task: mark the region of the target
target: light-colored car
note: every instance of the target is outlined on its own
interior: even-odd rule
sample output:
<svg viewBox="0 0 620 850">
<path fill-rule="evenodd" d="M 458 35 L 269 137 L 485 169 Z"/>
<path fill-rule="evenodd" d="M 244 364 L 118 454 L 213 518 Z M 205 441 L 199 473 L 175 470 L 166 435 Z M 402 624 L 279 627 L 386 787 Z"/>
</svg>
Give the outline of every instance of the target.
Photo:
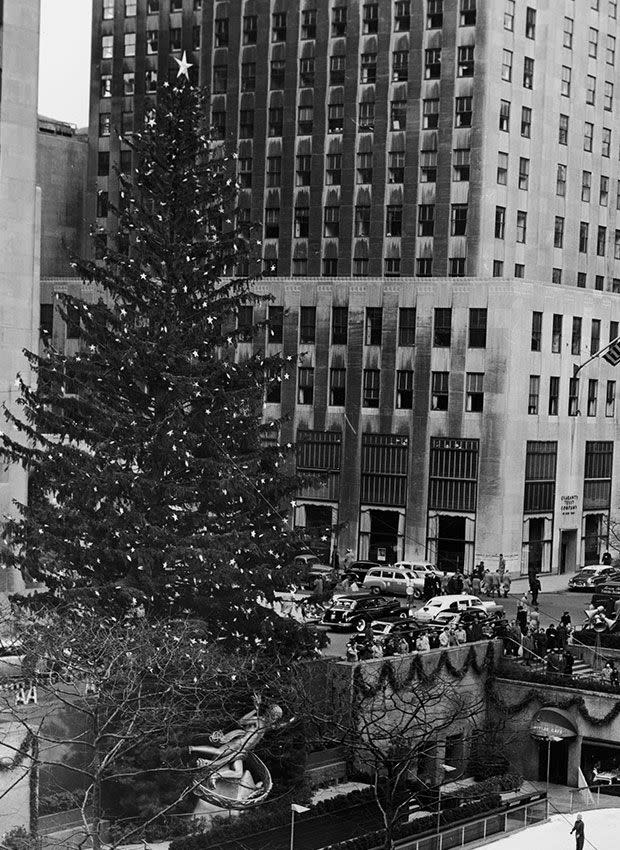
<svg viewBox="0 0 620 850">
<path fill-rule="evenodd" d="M 599 585 L 603 585 L 607 581 L 620 575 L 618 569 L 610 565 L 602 564 L 596 564 L 584 567 L 571 578 L 568 583 L 568 589 L 574 591 L 584 591 L 591 590 Z"/>
<path fill-rule="evenodd" d="M 447 611 L 456 613 L 475 609 L 484 611 L 488 614 L 503 613 L 504 609 L 502 605 L 499 605 L 492 600 L 484 601 L 476 596 L 465 594 L 458 595 L 449 595 L 433 597 L 421 608 L 415 611 L 414 617 L 421 622 L 433 622 L 439 614 Z"/>
<path fill-rule="evenodd" d="M 444 575 L 452 575 L 452 573 L 445 573 L 430 563 L 421 561 L 401 561 L 391 565 L 395 568 L 403 569 L 417 573 L 423 574 L 423 578 L 427 573 L 441 577 Z"/>
<path fill-rule="evenodd" d="M 370 569 L 363 580 L 363 589 L 367 589 L 374 593 L 382 593 L 407 596 L 407 587 L 409 583 L 413 584 L 413 597 L 419 599 L 422 595 L 424 584 L 424 574 L 399 568 L 395 565 L 380 567 Z"/>
</svg>

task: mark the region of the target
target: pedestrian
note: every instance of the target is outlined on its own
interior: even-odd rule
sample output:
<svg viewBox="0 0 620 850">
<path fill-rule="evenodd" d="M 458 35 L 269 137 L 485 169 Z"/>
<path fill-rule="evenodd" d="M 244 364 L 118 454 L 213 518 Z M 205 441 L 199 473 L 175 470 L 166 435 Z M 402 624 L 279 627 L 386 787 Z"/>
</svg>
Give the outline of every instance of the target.
<svg viewBox="0 0 620 850">
<path fill-rule="evenodd" d="M 576 850 L 583 850 L 584 843 L 585 839 L 585 833 L 583 819 L 581 813 L 577 814 L 575 823 L 572 829 L 570 834 L 575 833 L 576 845 Z"/>
<path fill-rule="evenodd" d="M 399 654 L 407 654 L 411 651 L 407 640 L 403 637 L 401 637 L 398 643 L 397 649 Z"/>
<path fill-rule="evenodd" d="M 485 568 L 484 561 L 481 560 L 477 568 L 477 574 L 479 579 L 482 580 L 483 577 L 485 572 Z"/>
<path fill-rule="evenodd" d="M 430 643 L 426 632 L 421 632 L 418 636 L 416 640 L 416 650 L 422 652 L 430 650 Z"/>
<path fill-rule="evenodd" d="M 442 631 L 440 632 L 439 637 L 439 644 L 441 648 L 447 648 L 450 643 L 449 632 L 448 627 L 444 627 Z"/>
<path fill-rule="evenodd" d="M 564 663 L 563 670 L 564 674 L 568 676 L 572 676 L 573 672 L 573 668 L 575 657 L 569 650 L 566 650 L 563 655 Z"/>
<path fill-rule="evenodd" d="M 467 633 L 465 629 L 462 624 L 459 624 L 455 632 L 456 641 L 458 645 L 462 645 L 466 643 L 468 638 Z"/>
<path fill-rule="evenodd" d="M 352 639 L 347 643 L 346 650 L 346 660 L 349 662 L 356 662 L 359 660 L 358 649 L 356 644 Z"/>
<path fill-rule="evenodd" d="M 509 571 L 505 570 L 501 578 L 501 585 L 503 593 L 504 598 L 508 598 L 507 597 L 510 591 L 512 578 Z"/>
<path fill-rule="evenodd" d="M 559 651 L 564 651 L 566 647 L 567 643 L 568 633 L 566 626 L 561 622 L 557 625 L 556 634 L 556 640 Z"/>
<path fill-rule="evenodd" d="M 611 684 L 612 675 L 612 671 L 611 664 L 607 662 L 601 672 L 601 679 L 604 684 L 609 685 Z"/>
<path fill-rule="evenodd" d="M 544 658 L 547 652 L 547 637 L 545 629 L 541 627 L 538 631 L 538 654 L 542 660 Z"/>
<path fill-rule="evenodd" d="M 546 631 L 547 641 L 547 647 L 548 651 L 554 651 L 557 647 L 557 634 L 556 629 L 553 623 L 549 625 Z"/>
<path fill-rule="evenodd" d="M 454 595 L 458 593 L 457 588 L 456 579 L 455 575 L 450 575 L 450 577 L 448 578 L 446 590 L 448 595 Z"/>
<path fill-rule="evenodd" d="M 501 582 L 500 575 L 498 569 L 491 575 L 492 583 L 492 595 L 495 596 L 500 597 L 500 590 Z"/>
<path fill-rule="evenodd" d="M 610 685 L 617 691 L 620 687 L 620 681 L 618 671 L 616 667 L 614 661 L 610 662 L 611 670 Z"/>
<path fill-rule="evenodd" d="M 529 581 L 529 584 L 532 597 L 532 605 L 537 606 L 538 604 L 538 596 L 541 589 L 541 584 L 536 574 L 532 574 Z"/>
<path fill-rule="evenodd" d="M 315 600 L 319 602 L 323 600 L 324 594 L 324 584 L 322 576 L 317 576 L 313 584 L 313 591 L 312 595 Z"/>
<path fill-rule="evenodd" d="M 454 578 L 455 594 L 462 594 L 464 587 L 464 578 L 462 573 L 459 571 L 455 574 Z"/>
<path fill-rule="evenodd" d="M 538 630 L 540 626 L 540 615 L 538 611 L 533 609 L 529 614 L 530 620 L 530 624 L 534 626 Z"/>
<path fill-rule="evenodd" d="M 529 667 L 534 659 L 535 651 L 534 641 L 532 635 L 528 630 L 523 635 L 522 641 L 523 651 L 523 657 L 525 665 Z"/>
<path fill-rule="evenodd" d="M 609 551 L 605 551 L 602 556 L 601 559 L 601 563 L 606 566 L 607 566 L 611 565 L 612 561 L 612 559 L 611 555 Z"/>
<path fill-rule="evenodd" d="M 564 611 L 560 619 L 560 623 L 567 627 L 571 625 L 571 616 L 568 611 Z"/>
<path fill-rule="evenodd" d="M 526 634 L 527 630 L 527 611 L 520 601 L 517 606 L 516 619 L 522 634 Z"/>
<path fill-rule="evenodd" d="M 435 575 L 434 578 L 434 596 L 442 595 L 443 591 L 443 582 L 445 579 L 445 575 L 442 577 Z"/>
<path fill-rule="evenodd" d="M 414 581 L 412 574 L 407 574 L 406 585 L 406 602 L 409 616 L 412 616 L 414 611 L 414 596 L 415 592 Z"/>
<path fill-rule="evenodd" d="M 384 657 L 392 656 L 396 654 L 396 649 L 395 642 L 394 638 L 389 634 L 384 641 Z"/>
<path fill-rule="evenodd" d="M 425 601 L 427 601 L 432 598 L 435 594 L 435 585 L 434 576 L 431 574 L 427 574 L 424 579 L 423 594 Z"/>
<path fill-rule="evenodd" d="M 337 548 L 334 548 L 332 558 L 331 565 L 338 575 L 340 567 L 340 561 L 339 554 Z"/>
<path fill-rule="evenodd" d="M 502 579 L 506 570 L 506 562 L 502 553 L 500 553 L 499 557 L 498 570 L 500 577 L 500 579 Z"/>
<path fill-rule="evenodd" d="M 454 626 L 450 626 L 448 634 L 449 640 L 449 646 L 458 646 L 458 641 L 456 637 L 456 630 Z"/>
<path fill-rule="evenodd" d="M 491 575 L 488 569 L 484 571 L 482 579 L 482 588 L 485 594 L 490 597 L 492 594 L 492 580 Z"/>
<path fill-rule="evenodd" d="M 482 588 L 481 581 L 480 577 L 476 574 L 472 577 L 471 586 L 471 591 L 474 595 L 479 596 Z"/>
<path fill-rule="evenodd" d="M 526 610 L 529 608 L 529 602 L 528 591 L 526 591 L 521 598 L 520 603 Z"/>
<path fill-rule="evenodd" d="M 510 639 L 511 637 L 512 652 L 515 657 L 519 657 L 519 650 L 521 646 L 522 638 L 522 634 L 519 626 L 516 620 L 512 620 L 510 624 L 509 631 Z"/>
<path fill-rule="evenodd" d="M 468 576 L 463 577 L 463 585 L 462 592 L 470 596 L 472 592 L 472 579 Z"/>
<path fill-rule="evenodd" d="M 355 559 L 355 557 L 352 549 L 348 548 L 343 559 L 344 569 L 346 570 L 350 568 Z"/>
</svg>

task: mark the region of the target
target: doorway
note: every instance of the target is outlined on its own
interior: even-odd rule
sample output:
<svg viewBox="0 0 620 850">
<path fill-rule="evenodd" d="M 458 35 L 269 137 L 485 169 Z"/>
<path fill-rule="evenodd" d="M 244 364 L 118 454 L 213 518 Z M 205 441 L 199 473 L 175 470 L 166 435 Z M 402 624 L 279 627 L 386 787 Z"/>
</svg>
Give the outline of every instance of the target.
<svg viewBox="0 0 620 850">
<path fill-rule="evenodd" d="M 547 778 L 547 765 L 549 756 L 549 781 L 551 784 L 568 785 L 568 767 L 569 739 L 564 739 L 548 743 L 547 739 L 542 739 L 538 741 L 539 754 L 539 760 L 538 781 L 545 782 Z M 550 753 L 547 752 L 550 745 Z"/>
<path fill-rule="evenodd" d="M 576 567 L 577 553 L 577 529 L 561 531 L 560 547 L 559 572 L 562 574 L 575 571 Z"/>
<path fill-rule="evenodd" d="M 382 563 L 393 563 L 397 561 L 400 514 L 395 511 L 374 510 L 370 509 L 369 514 L 370 523 L 369 546 L 368 560 Z"/>
<path fill-rule="evenodd" d="M 462 516 L 438 515 L 437 568 L 449 571 L 463 571 L 465 563 L 466 531 L 466 518 Z"/>
<path fill-rule="evenodd" d="M 332 534 L 332 505 L 310 504 L 306 504 L 305 509 L 305 526 L 310 546 L 314 552 L 322 558 L 324 563 L 330 563 L 330 554 Z"/>
</svg>

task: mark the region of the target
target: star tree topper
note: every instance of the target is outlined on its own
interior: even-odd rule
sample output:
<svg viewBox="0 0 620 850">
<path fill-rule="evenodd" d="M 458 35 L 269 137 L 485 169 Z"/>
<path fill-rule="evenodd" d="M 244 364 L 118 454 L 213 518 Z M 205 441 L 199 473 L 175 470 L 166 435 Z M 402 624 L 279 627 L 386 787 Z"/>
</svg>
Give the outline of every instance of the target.
<svg viewBox="0 0 620 850">
<path fill-rule="evenodd" d="M 188 63 L 187 60 L 186 51 L 184 51 L 181 60 L 174 57 L 179 67 L 177 75 L 177 79 L 183 75 L 189 82 L 189 68 L 193 67 L 193 63 Z"/>
</svg>

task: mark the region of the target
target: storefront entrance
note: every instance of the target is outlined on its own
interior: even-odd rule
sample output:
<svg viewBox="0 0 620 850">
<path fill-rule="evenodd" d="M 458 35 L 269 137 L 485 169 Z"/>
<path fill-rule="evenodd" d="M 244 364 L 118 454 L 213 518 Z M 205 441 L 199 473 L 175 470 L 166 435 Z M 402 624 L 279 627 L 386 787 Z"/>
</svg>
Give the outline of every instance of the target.
<svg viewBox="0 0 620 850">
<path fill-rule="evenodd" d="M 549 756 L 549 781 L 551 784 L 568 785 L 568 764 L 569 740 L 564 739 L 559 741 L 538 740 L 539 756 L 539 761 L 538 780 L 544 782 L 547 778 L 547 765 Z M 550 745 L 550 753 L 547 752 Z"/>
<path fill-rule="evenodd" d="M 404 511 L 362 508 L 360 518 L 360 534 L 359 557 L 380 563 L 394 563 L 401 557 L 404 526 Z"/>
<path fill-rule="evenodd" d="M 560 547 L 559 570 L 561 574 L 569 572 L 574 572 L 576 568 L 577 550 L 577 529 L 561 531 Z"/>
</svg>

